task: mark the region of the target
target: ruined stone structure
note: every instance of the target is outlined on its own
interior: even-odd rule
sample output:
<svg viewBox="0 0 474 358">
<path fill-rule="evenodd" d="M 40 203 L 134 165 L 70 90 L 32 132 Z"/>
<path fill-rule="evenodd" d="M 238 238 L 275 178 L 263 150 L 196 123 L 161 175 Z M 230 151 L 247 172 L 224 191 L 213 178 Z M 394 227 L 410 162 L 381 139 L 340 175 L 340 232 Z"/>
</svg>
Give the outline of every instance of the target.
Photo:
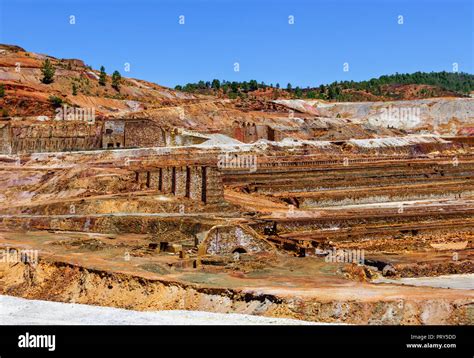
<svg viewBox="0 0 474 358">
<path fill-rule="evenodd" d="M 164 128 L 151 121 L 145 120 L 108 120 L 104 122 L 104 129 L 102 139 L 102 148 L 122 148 L 141 147 L 166 146 L 172 143 L 170 139 L 172 130 L 171 128 Z"/>
<path fill-rule="evenodd" d="M 256 124 L 254 123 L 240 122 L 236 121 L 234 124 L 233 132 L 232 136 L 236 139 L 242 142 L 247 143 L 251 143 L 261 139 L 264 139 L 273 141 L 277 141 L 282 139 L 282 133 L 278 131 L 267 125 Z"/>
<path fill-rule="evenodd" d="M 178 128 L 164 127 L 150 120 L 144 119 L 109 119 L 92 122 L 70 121 L 5 121 L 0 124 L 0 154 L 22 154 L 40 152 L 70 151 L 102 149 L 177 146 L 184 146 L 202 143 L 206 138 L 180 133 Z M 262 139 L 279 141 L 283 138 L 283 133 L 267 125 L 235 122 L 236 124 L 229 134 L 238 140 L 248 144 Z"/>
<path fill-rule="evenodd" d="M 21 121 L 20 123 L 4 124 L 1 135 L 2 139 L 1 151 L 5 154 L 64 151 L 83 150 L 95 149 L 100 147 L 102 127 L 102 123 L 66 122 L 55 122 L 54 125 L 41 123 L 25 125 Z"/>
<path fill-rule="evenodd" d="M 85 68 L 86 65 L 85 64 L 83 60 L 77 59 L 63 59 L 62 61 L 66 66 L 68 69 L 72 69 Z"/>
<path fill-rule="evenodd" d="M 116 121 L 106 121 L 104 124 L 104 129 L 102 137 L 102 148 L 116 148 L 125 147 L 125 125 L 124 121 L 118 120 Z"/>
<path fill-rule="evenodd" d="M 157 147 L 196 144 L 206 140 L 202 138 L 179 134 L 177 128 L 163 127 L 153 121 L 142 119 L 135 119 L 131 120 L 98 120 L 94 122 L 68 121 L 8 121 L 0 122 L 0 154 L 21 154 L 43 152 L 69 151 L 120 148 Z"/>
<path fill-rule="evenodd" d="M 209 204 L 220 203 L 223 199 L 223 187 L 222 176 L 216 167 L 211 166 L 193 165 L 179 165 L 177 166 L 165 166 L 136 171 L 136 180 L 142 189 L 154 189 L 158 190 L 164 194 L 172 194 L 178 197 L 183 197 Z"/>
<path fill-rule="evenodd" d="M 252 254 L 262 252 L 270 252 L 274 251 L 274 246 L 249 227 L 244 225 L 228 226 L 219 225 L 212 228 L 201 243 L 199 247 L 199 254 L 204 255 L 208 254 L 215 255 L 223 255 L 247 253 Z"/>
</svg>

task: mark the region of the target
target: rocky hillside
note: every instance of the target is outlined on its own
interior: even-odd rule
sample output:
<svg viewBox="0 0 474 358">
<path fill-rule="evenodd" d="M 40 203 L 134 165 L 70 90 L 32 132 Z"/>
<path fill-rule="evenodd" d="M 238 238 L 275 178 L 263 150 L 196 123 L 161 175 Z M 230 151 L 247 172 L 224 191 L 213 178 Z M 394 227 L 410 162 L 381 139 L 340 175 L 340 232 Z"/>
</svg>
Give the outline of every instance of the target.
<svg viewBox="0 0 474 358">
<path fill-rule="evenodd" d="M 254 80 L 241 82 L 220 81 L 216 79 L 207 82 L 189 83 L 183 86 L 176 86 L 176 89 L 182 90 L 188 93 L 212 95 L 228 98 L 281 99 L 319 99 L 337 102 L 410 100 L 445 97 L 466 97 L 474 88 L 474 75 L 463 73 L 433 72 L 429 73 L 421 72 L 410 74 L 395 74 L 358 82 L 350 81 L 335 82 L 317 87 L 307 88 L 294 87 L 289 82 L 284 88 L 279 85 L 260 83 Z"/>
<path fill-rule="evenodd" d="M 341 93 L 350 93 L 355 99 L 353 103 L 332 101 L 327 99 L 294 99 L 300 88 L 291 90 L 268 86 L 254 81 L 240 84 L 216 81 L 198 84 L 208 90 L 189 93 L 186 88 L 170 89 L 147 81 L 124 77 L 114 81 L 113 77 L 89 66 L 79 59 L 62 59 L 27 51 L 20 47 L 0 44 L 0 119 L 37 120 L 44 116 L 53 117 L 58 106 L 66 105 L 94 110 L 97 118 L 146 118 L 165 126 L 169 126 L 202 132 L 232 135 L 235 128 L 256 125 L 268 126 L 280 132 L 283 136 L 298 139 L 331 139 L 370 138 L 380 136 L 395 136 L 407 134 L 431 133 L 472 135 L 474 118 L 473 113 L 474 100 L 469 98 L 456 98 L 456 94 L 433 85 L 402 84 L 395 85 L 384 79 L 381 88 L 390 92 L 392 97 L 403 100 L 381 101 L 382 96 L 363 90 L 364 85 L 346 84 Z M 242 85 L 251 95 L 236 95 L 229 99 L 226 90 L 239 91 Z M 45 81 L 44 65 L 46 61 L 50 63 L 54 73 L 49 81 Z M 418 100 L 410 98 L 436 93 L 443 97 Z M 331 87 L 323 87 L 322 91 L 327 94 Z"/>
<path fill-rule="evenodd" d="M 24 116 L 52 116 L 55 106 L 62 103 L 85 108 L 95 108 L 96 114 L 101 115 L 123 114 L 153 108 L 158 108 L 196 101 L 199 96 L 172 90 L 157 84 L 131 78 L 122 78 L 118 89 L 112 87 L 112 77 L 107 74 L 105 85 L 99 84 L 100 71 L 93 69 L 81 60 L 77 59 L 60 59 L 45 55 L 26 51 L 18 46 L 0 45 L 0 81 L 3 88 L 3 97 L 0 92 L 1 117 Z M 55 69 L 52 83 L 46 84 L 42 82 L 43 77 L 42 66 L 47 59 Z"/>
</svg>

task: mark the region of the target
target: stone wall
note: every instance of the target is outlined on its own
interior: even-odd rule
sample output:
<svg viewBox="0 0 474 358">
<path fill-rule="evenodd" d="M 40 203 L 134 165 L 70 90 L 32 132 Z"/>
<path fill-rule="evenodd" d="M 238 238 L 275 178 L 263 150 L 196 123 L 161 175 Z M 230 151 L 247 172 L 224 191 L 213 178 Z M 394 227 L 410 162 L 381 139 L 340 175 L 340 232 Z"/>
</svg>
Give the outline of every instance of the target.
<svg viewBox="0 0 474 358">
<path fill-rule="evenodd" d="M 11 153 L 23 153 L 46 152 L 85 150 L 100 148 L 102 128 L 102 123 L 62 122 L 55 122 L 54 125 L 42 123 L 24 125 L 20 123 L 6 125 L 11 132 L 10 143 Z M 4 142 L 2 154 L 9 151 L 4 149 L 8 147 Z"/>
<path fill-rule="evenodd" d="M 235 121 L 233 129 L 233 137 L 238 140 L 245 143 L 252 143 L 261 139 L 271 140 L 272 141 L 279 140 L 281 136 L 280 132 L 267 125 L 256 124 L 254 123 L 239 122 Z"/>
<path fill-rule="evenodd" d="M 169 130 L 160 126 L 153 121 L 143 120 L 126 120 L 125 123 L 125 147 L 148 147 L 165 146 L 167 145 L 166 138 L 166 131 Z"/>
<path fill-rule="evenodd" d="M 108 120 L 105 122 L 103 138 L 103 148 L 126 147 L 124 148 L 144 147 L 184 146 L 202 143 L 205 139 L 198 137 L 194 137 L 191 135 L 184 135 L 180 134 L 177 128 L 165 127 L 161 126 L 155 122 L 147 119 L 128 119 L 126 120 Z"/>
<path fill-rule="evenodd" d="M 191 175 L 190 183 L 189 197 L 194 200 L 201 201 L 202 199 L 202 188 L 203 184 L 202 177 L 202 167 L 194 166 L 190 167 L 188 167 Z"/>
<path fill-rule="evenodd" d="M 205 171 L 205 179 L 206 180 L 202 179 L 203 186 L 205 189 L 205 198 L 203 201 L 206 203 L 216 203 L 222 201 L 224 195 L 224 191 L 222 177 L 221 172 L 216 169 L 218 168 L 212 167 L 203 167 L 203 174 Z"/>
</svg>

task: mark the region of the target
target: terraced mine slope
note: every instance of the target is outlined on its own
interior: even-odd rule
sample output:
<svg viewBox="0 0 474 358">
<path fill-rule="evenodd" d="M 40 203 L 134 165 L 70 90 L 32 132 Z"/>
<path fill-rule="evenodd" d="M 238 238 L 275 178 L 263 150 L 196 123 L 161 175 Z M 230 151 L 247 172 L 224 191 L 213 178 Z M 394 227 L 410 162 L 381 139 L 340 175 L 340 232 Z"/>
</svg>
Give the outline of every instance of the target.
<svg viewBox="0 0 474 358">
<path fill-rule="evenodd" d="M 176 309 L 249 314 L 322 322 L 368 324 L 474 324 L 473 250 L 474 226 L 474 139 L 469 134 L 474 122 L 474 99 L 442 98 L 384 103 L 327 103 L 323 101 L 277 100 L 229 100 L 185 94 L 139 80 L 125 79 L 119 94 L 98 86 L 95 72 L 80 62 L 50 58 L 59 71 L 53 85 L 40 84 L 40 66 L 43 56 L 10 46 L 0 47 L 0 79 L 6 90 L 1 103 L 8 113 L 0 124 L 0 294 L 45 300 L 91 304 L 138 310 Z M 55 109 L 48 97 L 54 94 L 76 108 L 91 106 L 97 114 L 92 121 L 54 120 Z M 379 112 L 395 107 L 410 111 L 406 117 L 386 117 Z M 67 94 L 72 80 L 83 84 L 78 95 Z M 15 75 L 15 62 L 21 61 L 23 70 Z"/>
</svg>

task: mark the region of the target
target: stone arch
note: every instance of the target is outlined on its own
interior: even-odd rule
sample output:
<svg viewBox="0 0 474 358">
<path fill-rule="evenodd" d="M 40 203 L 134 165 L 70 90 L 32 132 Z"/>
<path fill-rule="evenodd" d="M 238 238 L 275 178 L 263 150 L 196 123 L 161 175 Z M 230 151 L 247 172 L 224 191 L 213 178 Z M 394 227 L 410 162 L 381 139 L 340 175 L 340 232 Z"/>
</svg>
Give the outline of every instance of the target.
<svg viewBox="0 0 474 358">
<path fill-rule="evenodd" d="M 218 225 L 213 227 L 209 230 L 200 244 L 198 250 L 199 255 L 231 255 L 236 252 L 242 253 L 255 254 L 261 252 L 275 252 L 275 248 L 273 245 L 247 225 Z"/>
<path fill-rule="evenodd" d="M 238 247 L 237 247 L 234 249 L 232 251 L 233 255 L 235 253 L 243 254 L 241 253 L 247 253 L 247 250 L 244 248 L 240 246 Z"/>
</svg>

